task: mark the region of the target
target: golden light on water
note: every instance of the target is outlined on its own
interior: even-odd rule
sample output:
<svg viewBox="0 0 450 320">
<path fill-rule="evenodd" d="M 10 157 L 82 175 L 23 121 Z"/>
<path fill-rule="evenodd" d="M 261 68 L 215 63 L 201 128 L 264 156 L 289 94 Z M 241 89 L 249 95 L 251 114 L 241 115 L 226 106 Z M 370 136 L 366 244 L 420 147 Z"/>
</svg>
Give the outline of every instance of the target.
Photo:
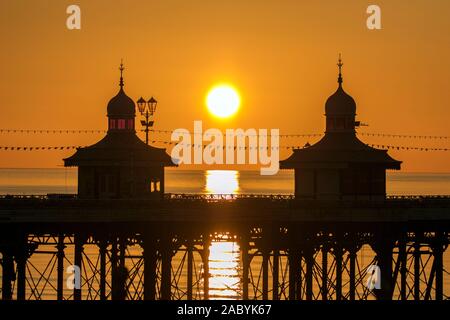
<svg viewBox="0 0 450 320">
<path fill-rule="evenodd" d="M 239 189 L 239 172 L 235 170 L 206 170 L 206 184 L 205 188 L 207 193 L 212 194 L 234 194 L 238 193 Z"/>
<path fill-rule="evenodd" d="M 237 243 L 232 241 L 218 242 L 213 241 L 210 246 L 209 267 L 209 294 L 211 299 L 235 299 L 239 298 L 241 293 L 240 276 L 239 270 L 240 266 L 240 262 L 239 247 Z"/>
<path fill-rule="evenodd" d="M 225 118 L 229 117 L 233 115 L 238 111 L 240 104 L 240 97 L 236 89 L 230 85 L 226 84 L 222 84 L 214 87 L 208 92 L 206 99 L 206 104 L 210 113 L 217 117 L 221 118 Z"/>
</svg>

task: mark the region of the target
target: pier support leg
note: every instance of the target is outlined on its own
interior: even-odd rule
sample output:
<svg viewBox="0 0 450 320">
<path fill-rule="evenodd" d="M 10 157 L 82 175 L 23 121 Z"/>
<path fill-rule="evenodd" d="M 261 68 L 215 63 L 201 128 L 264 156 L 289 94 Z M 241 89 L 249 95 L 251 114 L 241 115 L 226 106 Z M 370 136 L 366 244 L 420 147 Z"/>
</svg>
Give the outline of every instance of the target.
<svg viewBox="0 0 450 320">
<path fill-rule="evenodd" d="M 126 239 L 118 238 L 120 239 L 114 238 L 111 248 L 111 291 L 112 300 L 126 300 L 127 296 L 127 289 L 126 282 L 128 278 L 128 271 L 125 266 L 125 256 L 127 244 Z"/>
<path fill-rule="evenodd" d="M 119 298 L 117 293 L 119 289 L 118 286 L 119 286 L 118 279 L 118 255 L 117 240 L 118 239 L 114 238 L 111 244 L 111 256 L 110 260 L 111 266 L 111 299 L 114 300 L 118 300 Z"/>
<path fill-rule="evenodd" d="M 434 246 L 433 251 L 434 258 L 435 272 L 435 299 L 439 301 L 443 300 L 443 244 L 439 242 Z"/>
<path fill-rule="evenodd" d="M 144 263 L 144 300 L 155 300 L 156 296 L 156 283 L 157 263 L 156 240 L 151 237 L 146 237 L 143 243 L 144 251 L 143 249 Z"/>
<path fill-rule="evenodd" d="M 61 301 L 64 297 L 64 260 L 65 256 L 64 251 L 65 247 L 64 240 L 65 239 L 64 235 L 60 235 L 59 237 L 58 235 L 57 254 L 57 300 Z"/>
<path fill-rule="evenodd" d="M 83 241 L 81 237 L 77 235 L 75 235 L 74 240 L 75 244 L 74 261 L 75 266 L 79 267 L 80 272 L 80 276 L 82 279 L 82 261 L 83 245 Z M 82 296 L 81 288 L 82 280 L 81 278 L 80 280 L 80 287 L 75 286 L 74 291 L 74 300 L 81 300 Z"/>
<path fill-rule="evenodd" d="M 327 299 L 328 301 L 328 282 L 327 284 L 328 276 L 328 249 L 326 245 L 323 245 L 322 248 L 322 300 L 326 301 Z"/>
<path fill-rule="evenodd" d="M 299 298 L 298 293 L 298 283 L 299 275 L 301 271 L 301 256 L 298 248 L 291 248 L 289 251 L 288 261 L 289 263 L 289 300 L 295 300 Z"/>
<path fill-rule="evenodd" d="M 118 280 L 120 292 L 119 297 L 120 300 L 126 300 L 127 298 L 128 292 L 127 287 L 128 271 L 126 267 L 126 258 L 127 240 L 124 236 L 120 241 L 119 252 L 119 282 Z"/>
<path fill-rule="evenodd" d="M 171 269 L 172 249 L 171 238 L 167 236 L 162 240 L 161 246 L 161 300 L 171 300 Z"/>
<path fill-rule="evenodd" d="M 241 248 L 242 266 L 242 276 L 243 296 L 243 300 L 248 300 L 249 298 L 248 285 L 249 287 L 249 272 L 250 262 L 248 250 L 248 242 L 247 238 L 244 238 L 241 243 L 240 248 Z"/>
<path fill-rule="evenodd" d="M 204 239 L 202 255 L 203 265 L 203 286 L 204 300 L 208 300 L 209 298 L 209 279 L 210 275 L 209 268 L 209 263 L 210 247 L 211 241 L 208 236 Z"/>
<path fill-rule="evenodd" d="M 100 285 L 99 283 L 100 289 L 100 300 L 106 300 L 106 261 L 107 247 L 107 243 L 105 240 L 101 240 L 98 246 L 99 246 L 100 264 Z"/>
<path fill-rule="evenodd" d="M 2 259 L 2 267 L 3 271 L 2 278 L 2 300 L 11 300 L 12 298 L 12 286 L 11 282 L 13 281 L 15 277 L 14 266 L 14 261 L 12 256 L 10 252 L 9 252 L 5 250 L 2 253 L 3 258 Z"/>
<path fill-rule="evenodd" d="M 400 265 L 400 292 L 401 300 L 406 301 L 407 299 L 407 256 L 406 243 L 407 242 L 403 241 L 399 244 L 399 257 L 398 257 Z"/>
<path fill-rule="evenodd" d="M 302 262 L 303 258 L 302 253 L 303 252 L 299 251 L 298 262 L 299 269 L 297 277 L 297 298 L 298 300 L 302 300 L 303 298 L 303 287 L 302 289 L 303 283 L 303 271 Z"/>
<path fill-rule="evenodd" d="M 17 275 L 17 300 L 26 300 L 26 265 L 28 257 L 28 250 L 27 235 L 23 235 L 20 240 L 21 242 L 17 249 L 16 255 Z"/>
<path fill-rule="evenodd" d="M 306 282 L 306 300 L 310 300 L 309 301 L 313 299 L 313 277 L 314 259 L 313 255 L 314 253 L 313 248 L 309 249 L 305 252 L 306 272 L 305 280 Z"/>
<path fill-rule="evenodd" d="M 420 247 L 420 243 L 416 242 L 418 241 L 417 237 L 416 237 L 414 245 L 414 251 L 413 255 L 414 259 L 414 300 L 419 302 L 420 298 L 420 268 L 421 258 Z"/>
<path fill-rule="evenodd" d="M 187 299 L 192 301 L 193 297 L 193 265 L 194 261 L 193 252 L 193 244 L 191 239 L 188 240 L 186 251 L 187 249 Z"/>
<path fill-rule="evenodd" d="M 335 248 L 336 271 L 336 300 L 338 301 L 342 300 L 342 281 L 343 261 L 343 251 L 342 247 L 338 244 Z"/>
<path fill-rule="evenodd" d="M 349 251 L 349 275 L 350 279 L 349 288 L 349 297 L 351 301 L 354 301 L 356 296 L 356 257 L 357 259 L 356 248 L 352 246 Z"/>
<path fill-rule="evenodd" d="M 379 239 L 374 249 L 376 253 L 378 261 L 378 266 L 380 269 L 380 273 L 381 277 L 380 281 L 381 289 L 375 289 L 376 296 L 378 300 L 391 300 L 393 291 L 393 280 L 392 255 L 393 245 L 391 241 L 387 238 L 385 239 Z"/>
<path fill-rule="evenodd" d="M 273 258 L 273 266 L 272 277 L 273 285 L 272 283 L 273 291 L 273 300 L 279 300 L 279 251 L 278 249 L 274 249 Z"/>
<path fill-rule="evenodd" d="M 265 247 L 262 251 L 262 259 L 263 257 L 262 264 L 262 299 L 264 300 L 268 300 L 269 284 L 269 261 L 270 251 L 266 248 Z"/>
</svg>

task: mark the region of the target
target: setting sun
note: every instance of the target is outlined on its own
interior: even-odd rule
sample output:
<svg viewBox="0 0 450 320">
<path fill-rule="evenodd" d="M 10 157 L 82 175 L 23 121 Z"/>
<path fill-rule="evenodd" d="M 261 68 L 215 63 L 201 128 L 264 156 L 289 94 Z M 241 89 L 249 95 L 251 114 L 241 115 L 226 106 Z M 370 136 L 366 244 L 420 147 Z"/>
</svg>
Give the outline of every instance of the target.
<svg viewBox="0 0 450 320">
<path fill-rule="evenodd" d="M 210 113 L 217 117 L 226 118 L 231 116 L 236 113 L 239 107 L 240 103 L 240 98 L 238 93 L 233 87 L 229 85 L 224 84 L 213 87 L 209 92 L 206 98 L 206 104 Z"/>
</svg>

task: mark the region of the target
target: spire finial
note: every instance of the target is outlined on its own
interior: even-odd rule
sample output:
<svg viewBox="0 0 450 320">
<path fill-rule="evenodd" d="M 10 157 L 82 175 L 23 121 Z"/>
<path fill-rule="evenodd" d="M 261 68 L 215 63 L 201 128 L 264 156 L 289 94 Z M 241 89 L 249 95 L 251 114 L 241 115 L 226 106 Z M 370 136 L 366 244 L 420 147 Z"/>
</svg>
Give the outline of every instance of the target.
<svg viewBox="0 0 450 320">
<path fill-rule="evenodd" d="M 122 89 L 124 85 L 123 76 L 123 72 L 125 68 L 124 69 L 123 63 L 123 59 L 121 59 L 121 63 L 119 68 L 120 72 L 120 80 L 119 84 Z"/>
<path fill-rule="evenodd" d="M 339 57 L 337 65 L 339 69 L 339 73 L 338 80 L 339 86 L 341 86 L 343 81 L 342 74 L 342 69 L 343 63 L 341 58 L 341 54 L 339 52 Z"/>
</svg>

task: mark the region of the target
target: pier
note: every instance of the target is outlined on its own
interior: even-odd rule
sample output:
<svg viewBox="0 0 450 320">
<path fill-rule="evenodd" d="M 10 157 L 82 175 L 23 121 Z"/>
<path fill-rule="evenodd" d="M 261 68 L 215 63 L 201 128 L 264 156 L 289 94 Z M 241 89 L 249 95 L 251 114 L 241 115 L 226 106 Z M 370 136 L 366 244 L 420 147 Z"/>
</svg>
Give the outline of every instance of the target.
<svg viewBox="0 0 450 320">
<path fill-rule="evenodd" d="M 356 129 L 361 125 L 356 119 L 356 101 L 343 90 L 342 62 L 339 58 L 338 88 L 325 103 L 326 129 L 324 136 L 317 143 L 294 149 L 287 159 L 280 161 L 280 168 L 294 170 L 295 187 L 293 195 L 237 195 L 173 194 L 165 192 L 165 168 L 177 165 L 166 151 L 143 142 L 135 133 L 136 105 L 124 92 L 123 64 L 120 68 L 119 92 L 107 104 L 107 134 L 95 144 L 79 149 L 64 161 L 65 167 L 78 167 L 78 194 L 36 196 L 0 195 L 1 299 L 34 300 L 46 299 L 69 300 L 177 300 L 212 299 L 209 262 L 211 243 L 224 241 L 237 243 L 240 249 L 238 289 L 234 291 L 236 299 L 311 300 L 442 300 L 450 298 L 443 278 L 448 274 L 444 257 L 449 243 L 450 221 L 450 195 L 395 197 L 386 195 L 386 170 L 400 170 L 402 162 L 391 157 L 386 150 L 372 148 L 358 139 Z M 142 113 L 147 107 L 145 125 L 156 109 L 156 99 L 138 99 L 138 108 Z M 67 266 L 79 271 L 80 286 L 67 286 Z M 47 263 L 35 265 L 32 259 L 39 255 L 47 257 Z"/>
<path fill-rule="evenodd" d="M 449 243 L 450 219 L 450 196 L 420 197 L 388 197 L 384 200 L 354 200 L 326 201 L 306 200 L 284 195 L 201 195 L 165 194 L 163 199 L 143 200 L 110 199 L 100 200 L 77 199 L 77 195 L 51 196 L 2 196 L 0 200 L 0 252 L 2 256 L 2 299 L 41 299 L 44 285 L 59 299 L 164 299 L 208 299 L 208 256 L 211 241 L 232 240 L 238 242 L 241 252 L 241 299 L 339 300 L 384 299 L 442 300 L 449 298 L 444 292 L 444 275 L 446 268 L 443 257 Z M 82 270 L 81 288 L 68 293 L 64 288 L 66 275 L 65 266 L 69 262 Z M 41 253 L 52 257 L 47 267 L 32 278 L 30 258 Z M 370 290 L 366 287 L 369 266 L 379 266 L 382 288 Z M 374 251 L 374 259 L 363 265 L 358 264 L 361 248 L 366 245 Z M 137 247 L 142 254 L 130 255 L 130 247 Z M 120 276 L 125 264 L 129 272 L 127 277 Z M 55 280 L 45 272 L 54 267 Z M 177 253 L 182 259 L 175 265 L 172 259 Z M 199 270 L 194 266 L 202 264 L 204 270 Z M 84 251 L 87 246 L 91 248 L 89 255 Z M 180 275 L 187 281 L 180 281 Z"/>
</svg>

